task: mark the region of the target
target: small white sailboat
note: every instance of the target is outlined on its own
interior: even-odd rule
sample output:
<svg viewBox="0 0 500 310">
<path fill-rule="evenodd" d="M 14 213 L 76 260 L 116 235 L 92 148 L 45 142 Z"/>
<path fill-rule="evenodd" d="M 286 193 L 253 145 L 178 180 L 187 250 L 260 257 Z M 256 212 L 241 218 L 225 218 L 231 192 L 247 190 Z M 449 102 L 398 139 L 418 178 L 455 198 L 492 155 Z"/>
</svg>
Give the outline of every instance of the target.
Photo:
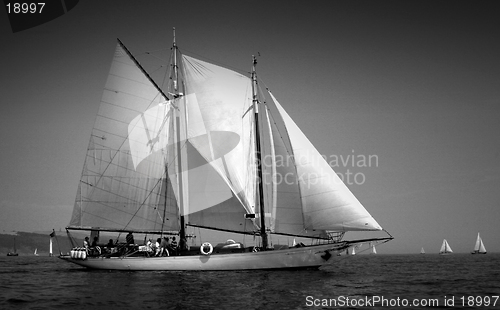
<svg viewBox="0 0 500 310">
<path fill-rule="evenodd" d="M 37 252 L 37 248 L 35 248 L 34 253 L 35 256 L 39 256 L 39 254 Z"/>
<path fill-rule="evenodd" d="M 374 243 L 370 242 L 370 254 L 377 254 L 376 248 Z"/>
<path fill-rule="evenodd" d="M 473 254 L 486 254 L 487 252 L 485 248 L 484 244 L 481 237 L 480 236 L 479 231 L 477 237 L 476 242 L 474 248 L 474 250 L 470 253 Z"/>
<path fill-rule="evenodd" d="M 50 234 L 49 245 L 49 257 L 52 257 L 53 255 L 53 239 L 55 236 L 55 231 L 53 230 L 54 231 Z"/>
<path fill-rule="evenodd" d="M 317 268 L 332 262 L 330 257 L 343 251 L 363 241 L 388 242 L 393 236 L 349 241 L 342 239 L 346 231 L 379 231 L 383 229 L 345 185 L 270 92 L 260 89 L 255 68 L 258 61 L 254 58 L 250 77 L 211 63 L 181 54 L 176 44 L 174 33 L 170 70 L 170 83 L 162 90 L 122 43 L 118 42 L 96 121 L 91 136 L 71 218 L 67 231 L 84 230 L 98 237 L 100 232 L 121 234 L 127 232 L 150 236 L 178 235 L 180 241 L 178 254 L 167 257 L 154 257 L 145 245 L 127 242 L 115 247 L 75 248 L 59 258 L 88 268 L 115 270 L 233 270 L 298 268 Z M 207 242 L 189 247 L 185 240 L 201 229 L 236 234 L 258 236 L 260 243 L 250 246 L 239 243 L 236 249 L 221 251 Z M 268 238 L 270 234 L 312 239 L 318 242 L 307 246 L 300 242 L 294 247 L 274 248 Z"/>
<path fill-rule="evenodd" d="M 420 253 L 421 254 L 425 254 L 425 251 L 423 247 L 422 246 Z"/>
<path fill-rule="evenodd" d="M 446 239 L 444 239 L 439 253 L 440 255 L 444 255 L 453 253 L 453 252 Z"/>
</svg>

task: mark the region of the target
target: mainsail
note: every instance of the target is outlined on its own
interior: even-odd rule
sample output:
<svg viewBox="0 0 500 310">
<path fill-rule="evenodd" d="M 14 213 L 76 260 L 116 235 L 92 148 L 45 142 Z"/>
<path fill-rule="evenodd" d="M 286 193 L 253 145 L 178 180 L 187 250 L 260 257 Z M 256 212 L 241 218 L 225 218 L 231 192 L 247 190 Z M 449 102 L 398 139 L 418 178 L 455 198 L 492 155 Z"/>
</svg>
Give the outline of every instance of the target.
<svg viewBox="0 0 500 310">
<path fill-rule="evenodd" d="M 167 176 L 167 170 L 174 165 L 171 156 L 166 150 L 167 145 L 173 145 L 171 116 L 172 106 L 168 100 L 145 74 L 123 46 L 118 43 L 103 94 L 99 111 L 92 131 L 69 228 L 84 228 L 93 227 L 97 229 L 143 231 L 178 230 L 178 207 L 173 194 L 173 187 Z"/>
</svg>

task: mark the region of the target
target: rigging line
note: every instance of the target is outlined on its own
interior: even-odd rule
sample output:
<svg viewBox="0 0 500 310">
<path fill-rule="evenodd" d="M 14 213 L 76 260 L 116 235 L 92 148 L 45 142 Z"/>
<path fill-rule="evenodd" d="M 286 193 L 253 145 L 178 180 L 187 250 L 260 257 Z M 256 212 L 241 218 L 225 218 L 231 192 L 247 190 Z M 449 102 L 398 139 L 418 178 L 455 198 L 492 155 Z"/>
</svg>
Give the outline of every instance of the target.
<svg viewBox="0 0 500 310">
<path fill-rule="evenodd" d="M 385 229 L 382 230 L 387 233 L 391 238 L 395 238 Z"/>
<path fill-rule="evenodd" d="M 146 52 L 143 54 L 145 54 L 152 57 L 157 59 L 163 62 L 168 63 L 166 60 L 159 57 L 155 55 L 150 52 Z"/>
</svg>

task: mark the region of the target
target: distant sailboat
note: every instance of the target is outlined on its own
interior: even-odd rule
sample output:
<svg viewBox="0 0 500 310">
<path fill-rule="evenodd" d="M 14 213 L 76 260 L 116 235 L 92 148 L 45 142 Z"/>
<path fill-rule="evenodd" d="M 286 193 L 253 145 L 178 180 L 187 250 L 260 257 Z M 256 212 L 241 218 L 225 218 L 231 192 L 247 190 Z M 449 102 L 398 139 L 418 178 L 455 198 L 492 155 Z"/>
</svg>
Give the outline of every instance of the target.
<svg viewBox="0 0 500 310">
<path fill-rule="evenodd" d="M 421 254 L 425 254 L 425 251 L 423 247 L 422 246 L 420 253 Z"/>
<path fill-rule="evenodd" d="M 14 248 L 13 246 L 14 251 L 13 252 L 9 252 L 8 251 L 7 256 L 18 256 L 19 254 L 17 253 L 16 246 L 16 239 L 14 236 Z"/>
<path fill-rule="evenodd" d="M 444 255 L 448 254 L 453 253 L 453 252 L 446 239 L 444 239 L 440 250 L 439 254 Z"/>
<path fill-rule="evenodd" d="M 484 245 L 479 233 L 478 233 L 476 241 L 474 248 L 474 250 L 470 253 L 473 254 L 485 254 L 487 253 Z"/>
<path fill-rule="evenodd" d="M 370 242 L 370 247 L 371 249 L 370 254 L 377 254 L 376 247 L 375 249 L 375 244 L 371 243 Z"/>
<path fill-rule="evenodd" d="M 49 249 L 49 256 L 52 257 L 53 255 L 53 239 L 55 235 L 55 231 L 53 230 L 54 231 L 50 234 Z"/>
<path fill-rule="evenodd" d="M 40 254 L 37 254 L 37 248 L 35 248 L 34 255 L 37 256 Z"/>
</svg>

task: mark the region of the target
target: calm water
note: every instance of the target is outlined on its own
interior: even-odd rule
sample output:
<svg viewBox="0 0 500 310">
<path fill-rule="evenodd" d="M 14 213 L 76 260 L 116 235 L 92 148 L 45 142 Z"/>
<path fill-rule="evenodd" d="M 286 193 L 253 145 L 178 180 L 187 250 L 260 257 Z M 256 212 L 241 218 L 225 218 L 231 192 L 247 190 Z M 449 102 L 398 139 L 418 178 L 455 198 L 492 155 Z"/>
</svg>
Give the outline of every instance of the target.
<svg viewBox="0 0 500 310">
<path fill-rule="evenodd" d="M 496 301 L 496 307 L 490 306 L 495 301 L 492 296 L 500 296 L 500 254 L 475 255 L 459 254 L 444 256 L 429 254 L 417 255 L 361 255 L 346 257 L 336 257 L 336 264 L 317 271 L 253 271 L 231 272 L 130 272 L 90 271 L 55 258 L 43 257 L 0 257 L 0 309 L 196 309 L 269 309 L 356 308 L 346 306 L 348 297 L 351 306 L 371 301 L 375 308 L 399 308 L 405 300 L 429 304 L 429 300 L 436 300 L 440 308 L 452 309 L 444 304 L 445 297 L 450 305 L 453 300 L 456 308 L 465 309 L 470 301 L 469 296 L 474 297 L 473 304 L 490 302 L 489 309 L 500 309 L 500 300 Z M 321 305 L 315 308 L 314 303 Z"/>
</svg>

